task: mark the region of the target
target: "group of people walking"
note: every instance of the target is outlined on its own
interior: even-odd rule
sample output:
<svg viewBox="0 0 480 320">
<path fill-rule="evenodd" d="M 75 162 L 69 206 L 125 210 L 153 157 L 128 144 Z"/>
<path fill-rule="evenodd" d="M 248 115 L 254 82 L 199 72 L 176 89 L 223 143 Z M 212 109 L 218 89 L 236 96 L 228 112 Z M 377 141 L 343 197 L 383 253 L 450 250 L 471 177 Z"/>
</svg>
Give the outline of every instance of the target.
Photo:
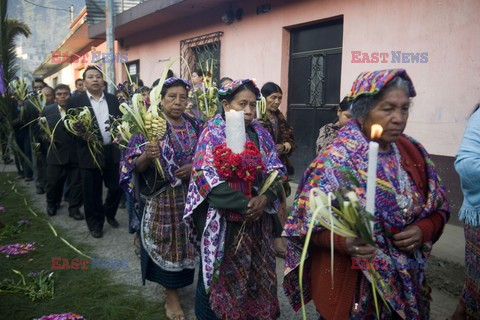
<svg viewBox="0 0 480 320">
<path fill-rule="evenodd" d="M 430 156 L 421 143 L 403 133 L 407 124 L 412 99 L 416 94 L 412 81 L 404 69 L 394 69 L 361 73 L 338 108 L 338 121 L 320 130 L 316 157 L 302 176 L 291 212 L 286 209 L 286 197 L 290 192 L 289 179 L 295 171 L 289 159 L 296 146 L 292 128 L 279 110 L 283 95 L 280 87 L 271 81 L 259 89 L 252 79 L 226 80 L 219 89 L 219 112 L 206 122 L 189 111 L 191 83 L 186 80 L 170 76 L 162 85 L 160 106 L 167 123 L 166 132 L 154 142 L 137 133 L 121 153 L 103 124 L 120 113 L 118 99 L 103 91 L 103 74 L 94 67 L 88 67 L 83 75 L 86 92 L 64 102 L 62 87 L 54 88 L 58 109 L 47 108 L 44 113 L 63 118 L 65 110 L 87 106 L 94 112 L 103 148 L 96 167 L 85 140 L 65 136 L 56 149 L 77 157 L 77 162 L 68 157 L 54 166 L 59 185 L 65 182 L 65 172 L 69 172 L 71 193 L 79 174 L 86 221 L 93 237 L 101 237 L 105 217 L 110 226 L 118 226 L 115 215 L 123 189 L 130 195 L 140 222 L 142 279 L 156 282 L 165 288 L 166 297 L 165 306 L 167 319 L 185 320 L 178 289 L 193 284 L 196 267 L 198 272 L 194 313 L 199 320 L 222 319 L 277 319 L 280 315 L 276 274 L 276 256 L 285 256 L 285 272 L 283 288 L 294 310 L 299 310 L 303 302 L 313 301 L 322 319 L 429 319 L 431 291 L 424 270 L 397 261 L 428 260 L 434 243 L 439 239 L 450 215 L 446 192 Z M 326 193 L 347 190 L 353 190 L 364 208 L 366 200 L 369 143 L 373 124 L 380 124 L 384 131 L 377 140 L 379 147 L 374 216 L 374 239 L 371 245 L 358 238 L 333 235 L 315 220 L 307 256 L 302 258 L 306 235 L 314 217 L 310 202 L 311 190 L 317 188 Z M 477 110 L 469 124 L 467 141 L 463 143 L 457 166 L 466 194 L 470 192 L 462 209 L 462 217 L 470 226 L 466 228 L 468 265 L 465 293 L 455 315 L 459 319 L 475 319 L 479 317 L 479 277 L 474 266 L 478 259 L 478 185 L 468 178 L 479 176 L 478 167 L 466 162 L 475 154 L 474 164 L 478 162 Z M 253 166 L 247 161 L 238 162 L 227 144 L 226 114 L 233 110 L 243 112 L 245 129 L 245 152 L 239 155 L 252 155 L 259 161 Z M 384 264 L 374 279 L 366 269 L 352 269 L 352 258 L 368 259 L 381 258 Z M 266 116 L 259 117 L 255 108 L 263 95 L 267 104 Z M 371 282 L 375 283 L 382 298 L 376 303 Z M 102 203 L 102 183 L 107 187 L 106 201 Z M 50 202 L 57 203 L 61 195 L 57 191 Z M 163 178 L 158 177 L 157 162 L 162 166 Z M 267 181 L 272 175 L 277 177 L 266 189 Z M 303 258 L 303 279 L 298 277 Z"/>
</svg>

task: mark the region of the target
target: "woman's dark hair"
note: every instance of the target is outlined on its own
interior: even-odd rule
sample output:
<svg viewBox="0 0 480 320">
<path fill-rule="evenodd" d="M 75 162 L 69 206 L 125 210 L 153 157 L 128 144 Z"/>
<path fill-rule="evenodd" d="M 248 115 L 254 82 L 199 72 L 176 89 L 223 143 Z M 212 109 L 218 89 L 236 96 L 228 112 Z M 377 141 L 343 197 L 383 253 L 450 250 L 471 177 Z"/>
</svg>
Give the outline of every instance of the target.
<svg viewBox="0 0 480 320">
<path fill-rule="evenodd" d="M 169 88 L 178 87 L 183 87 L 186 91 L 188 94 L 189 89 L 185 83 L 185 82 L 180 79 L 176 80 L 171 83 L 169 83 L 166 85 L 164 84 L 161 91 L 161 96 L 164 97 L 166 93 Z"/>
<path fill-rule="evenodd" d="M 170 68 L 167 72 L 166 79 L 168 79 L 174 77 L 174 74 L 172 70 Z M 156 79 L 152 84 L 152 88 L 158 85 L 158 84 L 160 80 L 160 78 Z"/>
<path fill-rule="evenodd" d="M 234 80 L 229 77 L 224 77 L 220 79 L 218 86 L 219 89 L 224 86 L 223 82 L 227 81 L 234 82 L 232 81 Z"/>
<path fill-rule="evenodd" d="M 350 106 L 350 104 L 348 100 L 347 101 L 347 97 L 344 97 L 342 101 L 341 101 L 339 105 L 339 109 L 343 112 L 349 110 Z"/>
<path fill-rule="evenodd" d="M 149 92 L 150 90 L 151 89 L 147 86 L 143 86 L 139 88 L 138 91 L 140 93 L 142 93 L 146 91 Z"/>
<path fill-rule="evenodd" d="M 409 82 L 404 79 L 400 77 L 396 77 L 387 84 L 380 92 L 373 96 L 369 95 L 363 95 L 359 97 L 351 103 L 350 109 L 352 118 L 355 119 L 363 118 L 367 117 L 369 113 L 383 98 L 388 91 L 392 89 L 402 89 L 409 96 L 410 89 Z"/>
<path fill-rule="evenodd" d="M 203 71 L 200 69 L 196 69 L 192 72 L 195 73 L 200 77 L 203 77 Z"/>
<path fill-rule="evenodd" d="M 236 88 L 236 90 L 227 95 L 222 96 L 220 99 L 221 100 L 225 99 L 229 104 L 232 102 L 237 94 L 245 90 L 246 90 L 250 91 L 256 95 L 256 92 L 258 92 L 252 82 L 247 82 Z"/>
<path fill-rule="evenodd" d="M 282 89 L 278 85 L 273 82 L 267 82 L 262 86 L 261 91 L 262 96 L 266 98 L 267 97 L 274 93 L 279 93 L 283 95 Z"/>
</svg>

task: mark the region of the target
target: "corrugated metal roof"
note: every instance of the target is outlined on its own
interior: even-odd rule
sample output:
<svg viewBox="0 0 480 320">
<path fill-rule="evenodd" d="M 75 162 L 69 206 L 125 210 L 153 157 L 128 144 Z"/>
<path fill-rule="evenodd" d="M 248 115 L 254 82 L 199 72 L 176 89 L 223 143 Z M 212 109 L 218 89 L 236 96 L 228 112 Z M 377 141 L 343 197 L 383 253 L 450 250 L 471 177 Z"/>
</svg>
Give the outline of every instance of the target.
<svg viewBox="0 0 480 320">
<path fill-rule="evenodd" d="M 86 0 L 87 14 L 87 22 L 89 27 L 98 23 L 105 20 L 105 0 Z M 114 0 L 114 16 L 133 7 L 146 0 Z"/>
</svg>

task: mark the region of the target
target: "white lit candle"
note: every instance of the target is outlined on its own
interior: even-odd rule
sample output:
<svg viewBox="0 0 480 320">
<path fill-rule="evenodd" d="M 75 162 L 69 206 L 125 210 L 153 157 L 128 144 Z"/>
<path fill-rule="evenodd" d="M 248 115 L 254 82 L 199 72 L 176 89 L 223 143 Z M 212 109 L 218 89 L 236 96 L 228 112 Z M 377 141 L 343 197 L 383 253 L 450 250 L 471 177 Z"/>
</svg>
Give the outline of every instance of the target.
<svg viewBox="0 0 480 320">
<path fill-rule="evenodd" d="M 227 147 L 231 149 L 233 153 L 239 154 L 244 151 L 245 142 L 246 142 L 245 128 L 244 115 L 244 111 L 239 111 L 231 110 L 225 112 L 226 128 L 226 141 Z"/>
<path fill-rule="evenodd" d="M 368 160 L 368 171 L 366 197 L 366 211 L 372 214 L 373 217 L 375 217 L 375 203 L 376 181 L 376 173 L 377 169 L 378 157 L 379 144 L 374 141 L 369 141 Z M 380 137 L 382 133 L 383 129 L 380 125 L 374 124 L 371 129 L 371 138 L 372 140 Z M 370 221 L 370 225 L 372 232 L 372 236 L 374 229 L 374 221 Z"/>
<path fill-rule="evenodd" d="M 260 109 L 259 103 L 257 100 L 256 107 L 256 118 L 259 119 L 261 118 Z"/>
</svg>

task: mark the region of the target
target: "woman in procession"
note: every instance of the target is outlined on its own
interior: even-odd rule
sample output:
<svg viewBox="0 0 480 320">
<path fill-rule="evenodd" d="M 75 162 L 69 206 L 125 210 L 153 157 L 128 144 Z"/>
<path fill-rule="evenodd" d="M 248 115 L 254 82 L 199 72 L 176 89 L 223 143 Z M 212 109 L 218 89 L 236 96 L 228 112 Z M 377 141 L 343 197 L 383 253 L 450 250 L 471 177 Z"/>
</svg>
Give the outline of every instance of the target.
<svg viewBox="0 0 480 320">
<path fill-rule="evenodd" d="M 145 200 L 145 207 L 141 222 L 141 261 L 142 279 L 145 285 L 145 279 L 158 283 L 166 289 L 166 315 L 168 319 L 179 320 L 185 319 L 177 289 L 193 284 L 194 270 L 198 262 L 196 251 L 193 245 L 189 240 L 189 229 L 183 219 L 187 189 L 192 168 L 192 160 L 197 143 L 200 130 L 200 124 L 185 113 L 190 86 L 188 82 L 178 78 L 173 77 L 165 80 L 161 92 L 161 109 L 167 121 L 167 129 L 163 137 L 159 137 L 158 143 L 148 142 L 146 138 L 138 134 L 131 139 L 124 154 L 121 165 L 121 177 L 120 182 L 122 186 L 132 192 L 134 174 L 139 176 L 139 181 L 143 181 L 139 186 Z M 164 179 L 160 179 L 154 163 L 155 159 L 159 159 L 164 173 Z M 148 187 L 141 187 L 146 184 L 151 186 L 148 192 L 142 192 Z"/>
<path fill-rule="evenodd" d="M 258 191 L 270 173 L 277 171 L 279 179 L 285 176 L 284 168 L 277 155 L 275 145 L 267 131 L 255 119 L 256 102 L 260 97 L 260 92 L 252 80 L 237 80 L 228 84 L 219 91 L 220 98 L 225 114 L 218 114 L 208 122 L 199 140 L 195 155 L 185 214 L 185 218 L 191 222 L 194 228 L 201 254 L 201 265 L 196 295 L 195 308 L 196 317 L 200 320 L 229 319 L 275 319 L 279 317 L 280 311 L 277 296 L 276 262 L 273 244 L 273 218 L 276 213 L 281 180 L 272 184 L 266 192 L 259 196 Z M 230 115 L 241 115 L 243 110 L 244 119 L 239 119 L 240 125 L 244 123 L 245 150 L 236 157 L 226 145 L 226 126 L 231 125 L 224 119 Z"/>
<path fill-rule="evenodd" d="M 294 168 L 289 159 L 289 157 L 296 148 L 294 137 L 293 128 L 287 121 L 285 117 L 279 109 L 283 95 L 282 89 L 276 84 L 272 82 L 267 82 L 262 86 L 261 91 L 262 96 L 266 99 L 266 117 L 260 121 L 270 134 L 276 146 L 277 154 L 279 158 L 286 168 L 288 176 L 294 175 Z M 287 216 L 286 207 L 286 199 L 291 193 L 291 189 L 287 180 L 283 185 L 285 192 L 285 197 L 282 197 L 277 216 L 274 221 L 275 247 L 278 256 L 284 259 L 286 248 L 285 241 L 280 237 L 283 230 L 283 226 Z"/>
<path fill-rule="evenodd" d="M 350 104 L 346 96 L 338 106 L 337 111 L 337 118 L 331 123 L 329 123 L 320 128 L 318 136 L 316 142 L 316 152 L 317 156 L 330 144 L 332 140 L 336 138 L 338 130 L 342 128 L 351 117 L 350 110 Z"/>
<path fill-rule="evenodd" d="M 287 252 L 284 281 L 285 292 L 295 310 L 301 308 L 298 269 L 308 226 L 312 218 L 309 195 L 312 188 L 317 188 L 326 193 L 351 189 L 358 196 L 361 206 L 365 208 L 369 141 L 373 123 L 383 126 L 383 132 L 378 140 L 379 147 L 374 217 L 374 245 L 370 245 L 357 238 L 334 235 L 332 244 L 329 231 L 317 224 L 314 227 L 309 250 L 305 263 L 303 286 L 306 304 L 312 298 L 322 319 L 377 319 L 371 283 L 372 276 L 367 268 L 352 268 L 352 262 L 356 259 L 381 261 L 381 267 L 376 269 L 380 279 L 374 280 L 379 290 L 377 294 L 380 319 L 429 319 L 430 311 L 431 290 L 426 279 L 424 266 L 431 253 L 432 245 L 438 240 L 449 217 L 449 208 L 446 198 L 446 193 L 430 156 L 420 143 L 403 133 L 407 123 L 411 103 L 410 98 L 416 96 L 413 84 L 403 68 L 360 73 L 348 96 L 350 102 L 352 119 L 337 133 L 337 138 L 315 159 L 307 170 L 299 186 L 293 209 L 286 223 L 284 233 L 290 240 Z M 333 257 L 330 250 L 334 244 Z M 330 266 L 333 260 L 333 271 Z"/>
</svg>

